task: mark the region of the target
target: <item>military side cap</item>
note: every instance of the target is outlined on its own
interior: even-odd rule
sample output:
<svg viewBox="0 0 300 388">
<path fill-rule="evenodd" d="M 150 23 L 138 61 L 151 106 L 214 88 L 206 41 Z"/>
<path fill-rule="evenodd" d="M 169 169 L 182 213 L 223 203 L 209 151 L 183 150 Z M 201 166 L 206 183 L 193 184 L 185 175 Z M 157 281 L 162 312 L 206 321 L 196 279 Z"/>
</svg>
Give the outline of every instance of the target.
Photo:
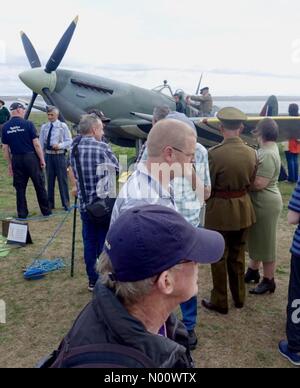
<svg viewBox="0 0 300 388">
<path fill-rule="evenodd" d="M 239 110 L 239 109 L 231 107 L 227 107 L 220 110 L 217 115 L 217 118 L 221 121 L 234 123 L 239 122 L 243 122 L 247 121 L 248 118 L 246 114 Z"/>
</svg>

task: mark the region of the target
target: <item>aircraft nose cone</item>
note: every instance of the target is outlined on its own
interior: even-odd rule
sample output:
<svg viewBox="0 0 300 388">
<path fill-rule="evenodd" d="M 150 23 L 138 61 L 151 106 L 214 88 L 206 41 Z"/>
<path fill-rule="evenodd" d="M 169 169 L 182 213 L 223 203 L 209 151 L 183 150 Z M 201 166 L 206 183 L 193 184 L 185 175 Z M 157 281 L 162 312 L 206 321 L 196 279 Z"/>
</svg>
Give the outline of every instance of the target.
<svg viewBox="0 0 300 388">
<path fill-rule="evenodd" d="M 53 72 L 49 74 L 44 71 L 44 70 L 40 68 L 35 68 L 37 69 L 33 69 L 26 71 L 22 72 L 19 76 L 22 82 L 34 92 L 38 94 L 42 94 L 42 90 L 45 88 L 49 88 L 52 93 L 55 89 L 57 81 L 57 77 L 56 72 Z"/>
</svg>

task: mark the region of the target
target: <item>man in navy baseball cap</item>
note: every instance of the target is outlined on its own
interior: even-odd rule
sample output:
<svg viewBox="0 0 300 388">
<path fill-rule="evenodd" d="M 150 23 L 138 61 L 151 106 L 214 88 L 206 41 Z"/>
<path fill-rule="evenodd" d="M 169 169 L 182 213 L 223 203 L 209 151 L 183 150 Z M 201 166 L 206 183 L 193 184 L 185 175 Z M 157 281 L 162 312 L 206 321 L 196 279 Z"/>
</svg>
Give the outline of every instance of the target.
<svg viewBox="0 0 300 388">
<path fill-rule="evenodd" d="M 177 212 L 172 209 L 162 206 L 152 205 L 131 209 L 123 214 L 111 228 L 108 234 L 104 249 L 111 261 L 114 269 L 113 277 L 120 282 L 135 282 L 150 278 L 163 272 L 175 266 L 183 261 L 204 264 L 216 263 L 221 259 L 224 252 L 224 239 L 219 233 L 193 227 Z"/>
<path fill-rule="evenodd" d="M 80 315 L 60 348 L 60 353 L 52 367 L 82 367 L 93 365 L 97 367 L 111 366 L 133 368 L 173 368 L 180 369 L 193 367 L 193 360 L 190 353 L 188 334 L 186 328 L 173 312 L 182 302 L 187 301 L 198 292 L 198 263 L 213 263 L 221 259 L 225 246 L 223 238 L 219 233 L 193 227 L 176 211 L 164 206 L 149 205 L 128 210 L 121 215 L 112 226 L 108 234 L 104 250 L 99 261 L 100 278 L 95 288 L 93 300 Z M 92 346 L 94 350 L 89 353 L 87 349 Z M 83 355 L 78 354 L 78 349 L 82 349 Z M 101 347 L 106 349 L 106 353 L 100 350 Z M 78 357 L 73 358 L 74 351 Z"/>
<path fill-rule="evenodd" d="M 26 109 L 23 104 L 22 104 L 18 102 L 15 102 L 11 104 L 10 107 L 10 111 L 14 111 L 19 109 L 26 110 Z"/>
</svg>

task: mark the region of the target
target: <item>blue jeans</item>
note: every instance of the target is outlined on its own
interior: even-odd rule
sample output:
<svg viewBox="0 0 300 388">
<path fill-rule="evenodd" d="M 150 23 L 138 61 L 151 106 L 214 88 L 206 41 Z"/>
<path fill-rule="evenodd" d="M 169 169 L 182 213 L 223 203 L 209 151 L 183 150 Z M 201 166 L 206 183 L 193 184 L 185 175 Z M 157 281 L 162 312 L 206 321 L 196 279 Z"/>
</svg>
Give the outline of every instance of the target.
<svg viewBox="0 0 300 388">
<path fill-rule="evenodd" d="M 289 298 L 287 310 L 287 335 L 289 350 L 296 353 L 300 352 L 300 257 L 292 255 L 291 268 L 289 288 Z"/>
<path fill-rule="evenodd" d="M 288 166 L 288 178 L 289 182 L 297 183 L 298 181 L 299 164 L 298 159 L 299 154 L 294 154 L 290 152 L 286 151 L 288 152 L 285 152 Z"/>
<path fill-rule="evenodd" d="M 186 327 L 187 330 L 190 331 L 194 329 L 196 325 L 197 321 L 197 297 L 195 296 L 187 302 L 180 305 L 181 309 L 183 318 L 183 322 Z"/>
<path fill-rule="evenodd" d="M 108 229 L 101 226 L 90 221 L 88 216 L 86 212 L 81 212 L 82 226 L 82 232 L 84 248 L 84 258 L 86 266 L 86 270 L 89 280 L 89 284 L 96 284 L 98 279 L 98 275 L 96 271 L 96 263 L 98 258 L 102 252 L 108 230 Z"/>
</svg>

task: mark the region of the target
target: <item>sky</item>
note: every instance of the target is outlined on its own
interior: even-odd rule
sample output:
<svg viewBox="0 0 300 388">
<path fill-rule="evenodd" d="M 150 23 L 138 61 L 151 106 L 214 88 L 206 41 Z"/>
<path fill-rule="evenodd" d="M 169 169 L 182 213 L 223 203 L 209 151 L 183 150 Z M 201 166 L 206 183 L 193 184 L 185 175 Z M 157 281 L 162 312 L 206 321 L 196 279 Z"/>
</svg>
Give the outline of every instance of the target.
<svg viewBox="0 0 300 388">
<path fill-rule="evenodd" d="M 86 72 L 149 88 L 159 85 L 166 79 L 174 89 L 180 88 L 194 94 L 200 77 L 203 72 L 202 86 L 210 86 L 212 94 L 220 96 L 244 95 L 300 95 L 300 0 L 209 0 L 150 0 L 51 0 L 51 2 L 39 2 L 35 0 L 15 0 L 12 7 L 10 2 L 6 1 L 1 5 L 0 22 L 0 95 L 8 95 L 31 94 L 18 78 L 18 74 L 29 67 L 21 42 L 19 33 L 22 29 L 30 37 L 44 65 L 45 64 L 62 35 L 75 16 L 79 14 L 79 22 L 70 46 L 60 67 Z"/>
</svg>

